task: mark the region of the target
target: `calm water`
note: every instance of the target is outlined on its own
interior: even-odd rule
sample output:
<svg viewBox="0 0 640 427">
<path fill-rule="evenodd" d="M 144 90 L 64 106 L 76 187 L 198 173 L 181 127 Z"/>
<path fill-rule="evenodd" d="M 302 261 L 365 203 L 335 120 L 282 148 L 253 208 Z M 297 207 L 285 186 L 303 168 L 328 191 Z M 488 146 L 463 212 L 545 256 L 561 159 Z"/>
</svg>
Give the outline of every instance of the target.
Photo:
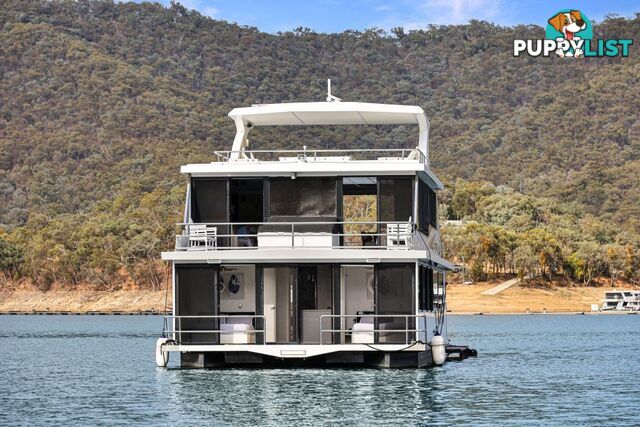
<svg viewBox="0 0 640 427">
<path fill-rule="evenodd" d="M 471 345 L 479 350 L 479 357 L 433 369 L 411 370 L 232 370 L 220 371 L 165 369 L 155 368 L 153 354 L 155 338 L 162 325 L 161 318 L 153 316 L 0 316 L 0 425 L 189 424 L 276 424 L 280 425 L 329 424 L 457 424 L 486 425 L 541 424 L 638 425 L 640 421 L 640 316 L 624 315 L 607 316 L 543 315 L 535 316 L 449 316 L 449 332 L 453 342 Z"/>
</svg>

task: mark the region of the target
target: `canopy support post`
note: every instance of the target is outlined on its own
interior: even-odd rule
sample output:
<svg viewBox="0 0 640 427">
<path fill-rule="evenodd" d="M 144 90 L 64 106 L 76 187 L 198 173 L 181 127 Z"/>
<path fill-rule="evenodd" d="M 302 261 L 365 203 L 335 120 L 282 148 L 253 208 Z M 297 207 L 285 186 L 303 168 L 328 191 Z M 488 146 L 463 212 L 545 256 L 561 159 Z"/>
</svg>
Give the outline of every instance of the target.
<svg viewBox="0 0 640 427">
<path fill-rule="evenodd" d="M 429 166 L 429 149 L 428 145 L 429 125 L 429 121 L 425 113 L 418 115 L 416 115 L 419 127 L 419 134 L 418 147 L 425 157 L 424 162 L 427 167 Z"/>
<path fill-rule="evenodd" d="M 239 159 L 241 154 L 249 145 L 248 137 L 252 128 L 251 124 L 245 122 L 242 116 L 233 117 L 236 127 L 236 133 L 232 147 L 232 151 L 230 155 L 229 160 L 234 161 Z"/>
</svg>

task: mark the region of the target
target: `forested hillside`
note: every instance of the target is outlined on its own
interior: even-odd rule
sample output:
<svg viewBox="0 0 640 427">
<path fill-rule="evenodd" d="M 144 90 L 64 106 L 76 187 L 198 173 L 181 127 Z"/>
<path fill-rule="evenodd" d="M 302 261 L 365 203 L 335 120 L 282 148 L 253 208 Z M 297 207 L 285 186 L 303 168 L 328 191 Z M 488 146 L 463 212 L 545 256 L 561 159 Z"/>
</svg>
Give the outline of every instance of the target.
<svg viewBox="0 0 640 427">
<path fill-rule="evenodd" d="M 126 276 L 142 284 L 160 285 L 163 275 L 157 264 L 158 251 L 172 245 L 173 223 L 179 219 L 184 187 L 179 164 L 214 160 L 213 150 L 230 148 L 235 128 L 226 114 L 233 107 L 265 102 L 324 100 L 325 78 L 332 78 L 335 94 L 348 101 L 418 104 L 431 118 L 431 167 L 452 187 L 444 202 L 457 194 L 458 205 L 449 203 L 445 213 L 451 218 L 483 216 L 482 208 L 467 209 L 477 194 L 467 188 L 492 186 L 499 196 L 512 201 L 524 199 L 570 212 L 574 219 L 562 225 L 584 240 L 597 242 L 575 225 L 588 220 L 608 229 L 598 245 L 613 244 L 630 251 L 628 268 L 638 261 L 640 225 L 640 63 L 637 46 L 640 35 L 640 14 L 631 19 L 612 17 L 595 25 L 595 38 L 634 38 L 629 58 L 565 60 L 511 56 L 513 38 L 543 38 L 542 26 L 501 27 L 482 22 L 405 31 L 398 27 L 388 34 L 376 29 L 324 35 L 305 28 L 275 35 L 209 18 L 183 7 L 82 0 L 70 1 L 2 0 L 0 6 L 0 231 L 0 267 L 7 275 L 30 278 L 45 288 L 54 281 L 111 285 Z M 286 133 L 256 132 L 251 148 L 413 146 L 415 135 L 407 129 L 298 129 Z M 553 223 L 535 222 L 521 229 L 506 219 L 498 226 L 517 231 L 544 228 L 554 237 Z M 577 248 L 564 246 L 552 272 L 573 271 L 566 264 Z M 524 272 L 515 255 L 509 258 L 510 266 Z M 547 268 L 530 268 L 526 273 L 547 273 Z M 481 219 L 482 224 L 492 224 L 496 218 Z"/>
</svg>

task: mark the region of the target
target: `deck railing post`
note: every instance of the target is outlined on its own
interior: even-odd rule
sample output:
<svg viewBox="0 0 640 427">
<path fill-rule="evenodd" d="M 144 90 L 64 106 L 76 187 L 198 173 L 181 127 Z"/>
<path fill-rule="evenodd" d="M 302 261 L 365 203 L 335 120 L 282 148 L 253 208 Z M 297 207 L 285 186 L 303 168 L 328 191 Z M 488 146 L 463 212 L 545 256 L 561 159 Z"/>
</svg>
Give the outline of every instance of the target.
<svg viewBox="0 0 640 427">
<path fill-rule="evenodd" d="M 405 316 L 405 345 L 408 344 L 408 332 L 409 334 L 408 321 L 409 317 L 407 316 Z"/>
</svg>

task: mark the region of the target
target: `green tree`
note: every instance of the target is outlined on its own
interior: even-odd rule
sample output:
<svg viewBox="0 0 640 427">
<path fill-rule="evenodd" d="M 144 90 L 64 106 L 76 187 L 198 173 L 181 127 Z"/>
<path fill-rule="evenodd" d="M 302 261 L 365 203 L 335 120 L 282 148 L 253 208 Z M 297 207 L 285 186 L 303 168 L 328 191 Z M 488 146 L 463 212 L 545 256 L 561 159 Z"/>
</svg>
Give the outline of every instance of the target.
<svg viewBox="0 0 640 427">
<path fill-rule="evenodd" d="M 22 263 L 22 250 L 5 239 L 4 232 L 0 229 L 0 273 L 12 277 L 18 273 Z"/>
</svg>

